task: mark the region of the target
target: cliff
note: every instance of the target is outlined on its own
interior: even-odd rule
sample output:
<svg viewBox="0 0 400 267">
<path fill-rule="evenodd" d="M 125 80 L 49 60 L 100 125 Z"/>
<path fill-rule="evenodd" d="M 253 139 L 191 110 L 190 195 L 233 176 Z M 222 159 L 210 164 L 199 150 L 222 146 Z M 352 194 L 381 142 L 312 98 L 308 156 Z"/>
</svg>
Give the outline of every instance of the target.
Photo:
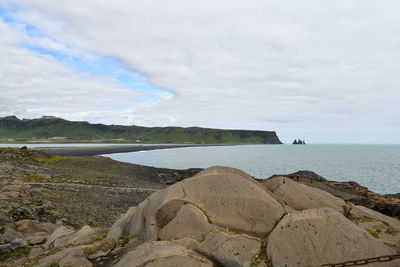
<svg viewBox="0 0 400 267">
<path fill-rule="evenodd" d="M 192 127 L 185 128 L 179 127 L 143 127 L 134 125 L 130 126 L 95 124 L 86 122 L 74 121 L 70 121 L 50 116 L 45 116 L 39 119 L 34 119 L 30 120 L 26 119 L 21 120 L 14 116 L 0 118 L 0 139 L 7 140 L 11 139 L 18 141 L 38 141 L 43 140 L 57 142 L 105 142 L 128 143 L 169 143 L 182 144 L 186 143 L 201 144 L 282 144 L 274 131 L 240 130 L 229 130 Z"/>
</svg>

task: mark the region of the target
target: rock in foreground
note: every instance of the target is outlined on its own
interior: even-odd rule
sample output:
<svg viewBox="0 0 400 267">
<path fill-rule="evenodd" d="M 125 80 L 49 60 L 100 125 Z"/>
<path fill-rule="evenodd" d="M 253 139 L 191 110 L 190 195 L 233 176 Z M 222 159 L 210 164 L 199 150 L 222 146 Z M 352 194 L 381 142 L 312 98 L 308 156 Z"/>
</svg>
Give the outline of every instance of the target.
<svg viewBox="0 0 400 267">
<path fill-rule="evenodd" d="M 106 235 L 102 235 L 101 229 L 96 230 L 86 226 L 78 231 L 60 227 L 55 230 L 44 247 L 47 251 L 36 258 L 36 263 L 42 266 L 56 262 L 61 266 L 69 264 L 120 266 L 247 266 L 297 266 L 330 264 L 372 257 L 397 254 L 396 248 L 400 247 L 399 220 L 382 215 L 375 211 L 355 206 L 321 190 L 299 184 L 285 177 L 277 177 L 262 181 L 257 181 L 240 170 L 224 167 L 212 167 L 167 188 L 154 193 L 137 206 L 131 208 L 116 221 Z M 368 266 L 400 266 L 400 259 L 380 264 L 376 263 Z M 381 232 L 382 238 L 375 231 L 385 231 L 385 235 Z"/>
<path fill-rule="evenodd" d="M 315 266 L 321 265 L 321 263 L 336 263 L 387 255 L 396 254 L 394 250 L 385 245 L 381 240 L 375 238 L 366 231 L 347 219 L 341 214 L 330 208 L 319 208 L 317 209 L 311 209 L 299 212 L 294 212 L 284 217 L 268 238 L 267 252 L 272 259 L 273 266 L 306 266 L 306 265 Z M 380 266 L 398 266 L 399 262 L 391 262 Z"/>
</svg>

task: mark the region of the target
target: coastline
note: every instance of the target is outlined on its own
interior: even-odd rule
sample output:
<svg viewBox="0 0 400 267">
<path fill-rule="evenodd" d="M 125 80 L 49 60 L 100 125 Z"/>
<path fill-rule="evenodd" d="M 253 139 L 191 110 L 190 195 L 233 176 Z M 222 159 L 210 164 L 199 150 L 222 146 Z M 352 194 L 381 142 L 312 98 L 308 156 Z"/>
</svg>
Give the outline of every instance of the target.
<svg viewBox="0 0 400 267">
<path fill-rule="evenodd" d="M 192 144 L 190 145 L 144 145 L 122 146 L 115 146 L 83 147 L 50 147 L 40 148 L 42 147 L 34 148 L 30 148 L 33 150 L 45 152 L 60 156 L 92 156 L 109 154 L 120 153 L 133 152 L 154 150 L 179 148 L 196 147 L 224 146 L 234 146 L 239 144 Z"/>
<path fill-rule="evenodd" d="M 270 227 L 274 229 L 282 216 L 305 215 L 314 218 L 313 209 L 320 208 L 318 216 L 342 218 L 338 225 L 346 224 L 351 226 L 347 232 L 352 233 L 361 231 L 358 227 L 377 229 L 381 232 L 365 232 L 363 236 L 369 236 L 369 241 L 383 237 L 384 245 L 400 249 L 398 239 L 400 227 L 400 199 L 387 198 L 353 182 L 338 182 L 330 181 L 310 171 L 304 171 L 257 180 L 238 169 L 226 167 L 213 167 L 206 169 L 190 169 L 182 170 L 158 168 L 116 161 L 106 157 L 80 156 L 59 156 L 30 149 L 19 149 L 1 148 L 0 153 L 0 221 L 5 232 L 21 237 L 19 247 L 0 256 L 0 262 L 9 264 L 54 261 L 51 250 L 44 242 L 53 242 L 50 234 L 68 230 L 68 236 L 55 243 L 54 255 L 62 255 L 57 261 L 81 247 L 75 247 L 75 238 L 82 238 L 87 246 L 96 246 L 95 250 L 107 245 L 111 242 L 112 246 L 104 248 L 105 253 L 90 257 L 85 246 L 83 256 L 90 266 L 91 262 L 105 264 L 118 262 L 126 253 L 127 248 L 138 246 L 141 241 L 127 234 L 126 227 L 119 224 L 130 224 L 134 213 L 140 214 L 146 199 L 159 199 L 156 197 L 148 198 L 151 194 L 159 195 L 166 190 L 176 190 L 165 195 L 173 197 L 171 201 L 160 200 L 166 207 L 157 210 L 155 217 L 164 227 L 166 223 L 174 223 L 163 213 L 168 212 L 177 215 L 177 210 L 184 206 L 182 212 L 188 212 L 187 217 L 179 225 L 176 232 L 181 233 L 181 229 L 189 229 L 192 220 L 199 220 L 209 227 L 214 227 L 209 212 L 199 208 L 200 204 L 192 205 L 178 199 L 190 194 L 194 197 L 202 196 L 205 200 L 200 203 L 211 203 L 207 209 L 212 209 L 217 201 L 208 201 L 208 194 L 213 193 L 216 187 L 232 201 L 244 200 L 223 209 L 237 214 L 231 218 L 242 218 L 241 212 L 247 212 L 258 218 L 256 222 L 263 221 L 264 217 L 260 217 L 261 210 L 271 205 L 260 205 L 259 199 L 260 194 L 274 203 L 276 207 L 270 212 L 281 212 L 271 219 Z M 218 236 L 244 238 L 235 227 L 219 228 Z M 265 253 L 265 248 L 258 232 L 248 240 L 262 245 L 253 252 L 263 256 L 265 262 L 269 261 Z M 194 182 L 193 186 L 184 189 L 176 186 L 169 186 L 177 183 L 189 184 Z M 239 225 L 252 231 L 252 224 L 246 221 Z M 237 210 L 242 205 L 249 206 L 248 201 L 255 201 L 251 208 Z M 14 244 L 9 239 L 3 247 L 3 251 Z M 196 234 L 203 228 L 194 227 L 191 231 Z M 35 258 L 30 254 L 38 251 L 42 254 Z M 315 229 L 303 231 L 308 236 Z M 327 226 L 323 226 L 318 232 L 324 233 Z M 220 199 L 221 195 L 216 193 L 215 199 Z M 219 216 L 220 209 L 212 216 Z M 328 211 L 325 206 L 335 208 Z M 45 237 L 40 235 L 47 230 Z M 116 218 L 125 212 L 120 219 Z M 228 257 L 233 259 L 236 254 Z"/>
</svg>

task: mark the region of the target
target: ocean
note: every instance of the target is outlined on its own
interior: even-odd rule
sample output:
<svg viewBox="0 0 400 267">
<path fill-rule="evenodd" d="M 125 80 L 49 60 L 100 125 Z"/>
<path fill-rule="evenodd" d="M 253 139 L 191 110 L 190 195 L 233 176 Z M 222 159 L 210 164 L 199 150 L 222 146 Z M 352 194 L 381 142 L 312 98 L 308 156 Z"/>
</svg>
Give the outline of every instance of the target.
<svg viewBox="0 0 400 267">
<path fill-rule="evenodd" d="M 302 170 L 309 170 L 313 171 L 329 180 L 340 181 L 354 181 L 364 186 L 375 192 L 384 194 L 400 192 L 400 145 L 311 145 L 251 145 L 183 148 L 112 154 L 104 156 L 120 161 L 158 167 L 179 169 L 194 168 L 205 168 L 217 165 L 228 166 L 238 168 L 257 178 L 267 178 L 274 174 L 287 174 Z"/>
<path fill-rule="evenodd" d="M 366 187 L 375 192 L 384 194 L 400 192 L 400 145 L 336 145 L 308 144 L 306 145 L 247 145 L 181 148 L 110 154 L 104 156 L 120 161 L 157 167 L 178 169 L 195 168 L 205 168 L 218 165 L 234 167 L 242 170 L 257 178 L 266 178 L 276 174 L 287 174 L 302 170 L 309 170 L 313 171 L 329 180 L 340 181 L 354 181 Z M 128 145 L 138 145 L 136 144 L 28 144 L 27 147 L 62 147 Z M 19 147 L 27 144 L 0 144 L 0 147 L 12 146 Z"/>
</svg>

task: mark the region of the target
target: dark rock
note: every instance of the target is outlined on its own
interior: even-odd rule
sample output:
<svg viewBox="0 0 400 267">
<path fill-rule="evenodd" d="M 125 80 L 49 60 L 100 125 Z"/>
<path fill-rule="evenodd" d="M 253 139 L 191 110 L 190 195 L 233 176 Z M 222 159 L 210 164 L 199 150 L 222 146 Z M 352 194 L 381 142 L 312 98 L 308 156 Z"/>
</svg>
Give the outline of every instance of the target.
<svg viewBox="0 0 400 267">
<path fill-rule="evenodd" d="M 306 140 L 299 140 L 301 139 L 296 140 L 296 138 L 293 142 L 293 144 L 306 144 L 305 141 Z"/>
<path fill-rule="evenodd" d="M 325 178 L 319 175 L 314 172 L 305 170 L 301 170 L 294 173 L 290 174 L 287 175 L 291 178 L 296 178 L 301 177 L 309 179 L 316 181 L 320 181 L 320 182 L 324 181 L 328 181 Z"/>
<path fill-rule="evenodd" d="M 16 249 L 25 248 L 27 247 L 27 242 L 24 240 L 20 238 L 17 238 L 9 243 L 2 245 L 0 245 L 0 255 L 12 252 L 18 250 Z"/>
<path fill-rule="evenodd" d="M 1 226 L 0 229 L 0 244 L 5 244 L 10 242 L 18 238 L 22 238 L 22 234 L 19 232 L 18 232 L 11 228 L 3 226 Z"/>
<path fill-rule="evenodd" d="M 34 237 L 30 239 L 28 243 L 32 246 L 44 243 L 47 239 L 46 236 L 34 236 Z"/>
<path fill-rule="evenodd" d="M 400 193 L 395 193 L 397 194 L 386 194 L 385 197 L 391 198 L 395 198 L 400 199 Z"/>
<path fill-rule="evenodd" d="M 8 213 L 11 218 L 16 221 L 27 219 L 32 219 L 33 217 L 30 211 L 24 207 L 18 207 L 14 209 L 13 209 Z"/>
<path fill-rule="evenodd" d="M 360 205 L 379 212 L 388 216 L 400 219 L 400 200 L 396 198 L 391 198 L 371 191 L 367 188 L 355 182 L 350 181 L 348 182 L 342 182 L 328 181 L 321 176 L 310 171 L 298 171 L 298 172 L 284 176 L 289 178 L 297 182 L 316 188 L 323 190 L 346 201 L 348 201 L 356 205 Z"/>
<path fill-rule="evenodd" d="M 14 222 L 12 221 L 10 217 L 5 214 L 1 212 L 0 213 L 0 226 L 7 226 L 13 228 L 15 228 Z"/>
</svg>

